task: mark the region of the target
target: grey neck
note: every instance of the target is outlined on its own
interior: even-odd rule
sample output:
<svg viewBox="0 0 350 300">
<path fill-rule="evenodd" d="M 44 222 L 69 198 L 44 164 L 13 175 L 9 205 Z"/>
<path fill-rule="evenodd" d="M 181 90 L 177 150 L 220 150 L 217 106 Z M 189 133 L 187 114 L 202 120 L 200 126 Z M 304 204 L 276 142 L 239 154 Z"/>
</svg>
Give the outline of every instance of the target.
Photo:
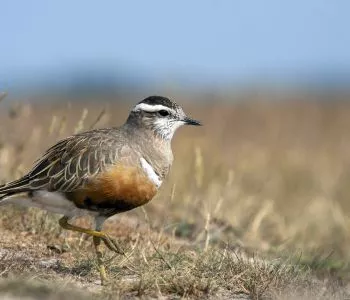
<svg viewBox="0 0 350 300">
<path fill-rule="evenodd" d="M 128 139 L 138 150 L 138 151 L 152 166 L 161 177 L 165 177 L 168 172 L 173 160 L 173 155 L 171 147 L 171 139 L 167 140 L 162 138 L 154 132 L 154 130 L 135 125 L 134 123 L 127 122 L 122 126 Z"/>
</svg>

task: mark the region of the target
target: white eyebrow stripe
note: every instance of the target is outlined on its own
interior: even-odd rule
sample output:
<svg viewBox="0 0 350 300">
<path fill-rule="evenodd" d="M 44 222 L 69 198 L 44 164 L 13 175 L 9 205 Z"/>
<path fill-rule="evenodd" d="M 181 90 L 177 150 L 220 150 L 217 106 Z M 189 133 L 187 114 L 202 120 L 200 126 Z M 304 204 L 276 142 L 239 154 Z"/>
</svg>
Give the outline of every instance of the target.
<svg viewBox="0 0 350 300">
<path fill-rule="evenodd" d="M 144 103 L 139 103 L 141 104 L 137 104 L 132 111 L 138 111 L 142 110 L 148 112 L 156 112 L 162 110 L 170 111 L 171 110 L 170 108 L 159 104 L 155 105 L 151 105 Z"/>
</svg>

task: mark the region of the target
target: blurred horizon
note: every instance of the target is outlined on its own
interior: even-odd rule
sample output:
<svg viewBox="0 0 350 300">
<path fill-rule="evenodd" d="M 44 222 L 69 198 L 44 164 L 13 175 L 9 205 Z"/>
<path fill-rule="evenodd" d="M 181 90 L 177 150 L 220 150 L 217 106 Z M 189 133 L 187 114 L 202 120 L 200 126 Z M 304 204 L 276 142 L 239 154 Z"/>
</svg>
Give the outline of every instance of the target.
<svg viewBox="0 0 350 300">
<path fill-rule="evenodd" d="M 42 0 L 23 2 L 1 0 L 0 31 L 3 43 L 0 58 L 0 89 L 11 93 L 40 91 L 73 92 L 84 90 L 109 91 L 147 90 L 155 92 L 165 85 L 181 90 L 225 90 L 255 87 L 325 90 L 348 90 L 350 85 L 350 36 L 347 32 L 350 24 L 347 14 L 350 8 L 350 3 L 342 0 L 332 1 L 290 1 L 281 3 L 277 0 L 259 1 L 199 1 L 168 3 L 160 1 L 135 2 L 105 1 L 102 5 L 98 3 L 88 3 L 81 1 L 48 3 Z"/>
</svg>

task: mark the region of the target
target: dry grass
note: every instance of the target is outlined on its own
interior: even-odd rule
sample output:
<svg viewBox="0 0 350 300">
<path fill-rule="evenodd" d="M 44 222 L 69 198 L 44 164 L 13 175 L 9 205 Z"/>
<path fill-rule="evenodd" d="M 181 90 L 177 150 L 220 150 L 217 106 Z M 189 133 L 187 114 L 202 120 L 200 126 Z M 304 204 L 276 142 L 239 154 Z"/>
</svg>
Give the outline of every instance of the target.
<svg viewBox="0 0 350 300">
<path fill-rule="evenodd" d="M 3 278 L 0 288 L 1 294 L 47 299 L 61 299 L 71 292 L 77 299 L 87 297 L 106 299 L 153 298 L 208 298 L 229 299 L 235 298 L 268 299 L 342 299 L 348 296 L 350 249 L 349 189 L 350 141 L 350 103 L 340 101 L 334 102 L 293 101 L 283 102 L 251 101 L 242 103 L 185 107 L 195 117 L 201 119 L 205 127 L 181 129 L 174 140 L 175 162 L 170 178 L 159 195 L 147 206 L 114 218 L 106 224 L 106 230 L 116 237 L 128 255 L 114 258 L 108 267 L 113 284 L 103 289 L 95 282 L 98 278 L 90 239 L 86 241 L 78 235 L 64 233 L 58 228 L 56 216 L 33 209 L 1 207 L 0 226 L 4 237 L 0 245 L 0 273 Z M 0 181 L 4 182 L 19 176 L 29 169 L 34 159 L 56 140 L 69 134 L 93 127 L 122 124 L 129 109 L 128 105 L 108 103 L 60 104 L 46 106 L 23 104 L 6 107 L 4 100 L 0 121 Z M 88 220 L 81 220 L 82 224 L 88 225 Z M 106 259 L 112 255 L 106 251 Z"/>
</svg>

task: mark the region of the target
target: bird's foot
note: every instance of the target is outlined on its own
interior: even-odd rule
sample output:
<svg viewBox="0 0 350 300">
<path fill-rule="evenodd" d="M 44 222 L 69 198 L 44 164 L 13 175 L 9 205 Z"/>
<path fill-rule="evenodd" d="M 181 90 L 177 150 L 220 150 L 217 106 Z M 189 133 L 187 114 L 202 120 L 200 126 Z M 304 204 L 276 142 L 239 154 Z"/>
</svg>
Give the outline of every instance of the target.
<svg viewBox="0 0 350 300">
<path fill-rule="evenodd" d="M 125 253 L 120 247 L 117 242 L 110 238 L 109 235 L 105 234 L 104 235 L 102 238 L 102 239 L 104 243 L 107 247 L 107 248 L 116 253 L 123 255 L 125 255 Z"/>
</svg>

